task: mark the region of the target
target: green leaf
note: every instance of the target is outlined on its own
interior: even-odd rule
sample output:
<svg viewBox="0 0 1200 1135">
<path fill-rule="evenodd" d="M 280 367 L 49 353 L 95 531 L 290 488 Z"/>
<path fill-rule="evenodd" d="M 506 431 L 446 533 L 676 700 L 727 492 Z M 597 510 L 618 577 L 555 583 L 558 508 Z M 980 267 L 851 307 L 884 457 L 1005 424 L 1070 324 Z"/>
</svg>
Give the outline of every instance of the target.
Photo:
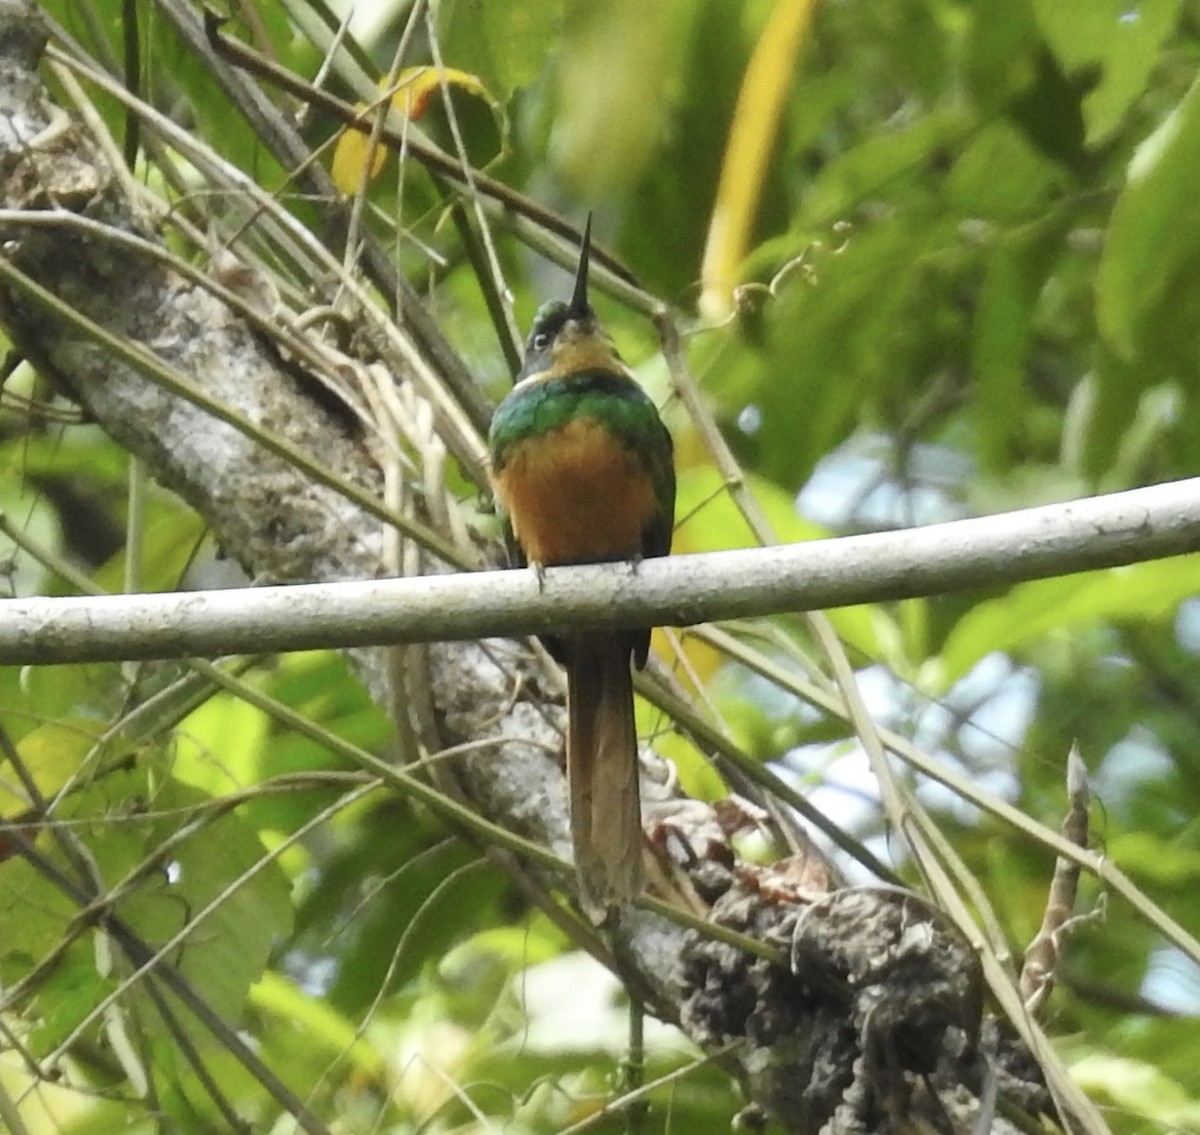
<svg viewBox="0 0 1200 1135">
<path fill-rule="evenodd" d="M 107 773 L 62 798 L 54 814 L 86 848 L 88 861 L 105 890 L 131 883 L 116 900 L 113 912 L 154 949 L 194 922 L 194 928 L 168 956 L 208 1005 L 230 1022 L 237 1022 L 251 983 L 261 977 L 275 942 L 291 930 L 290 886 L 275 862 L 263 863 L 266 852 L 256 834 L 233 814 L 222 815 L 179 837 L 210 801 L 205 795 L 171 781 L 155 787 L 146 767 Z M 0 920 L 6 928 L 0 948 L 0 969 L 9 983 L 49 957 L 80 909 L 26 859 L 13 858 L 0 865 Z M 130 967 L 118 945 L 111 939 L 104 973 L 89 934 L 74 943 L 39 986 L 33 1006 L 40 1021 L 39 1051 L 49 1051 L 90 1012 Z M 42 853 L 68 875 L 76 873 L 57 845 L 43 835 L 37 844 Z M 199 919 L 202 909 L 219 899 L 213 911 Z"/>
<path fill-rule="evenodd" d="M 496 98 L 505 103 L 514 91 L 533 81 L 544 68 L 547 55 L 557 41 L 563 17 L 563 0 L 532 0 L 518 4 L 499 4 L 481 0 L 444 0 L 438 6 L 440 46 L 444 64 L 477 75 Z"/>
<path fill-rule="evenodd" d="M 181 724 L 175 747 L 173 775 L 180 781 L 215 796 L 260 780 L 260 762 L 267 743 L 269 720 L 263 711 L 231 695 L 222 695 L 210 699 L 191 713 Z M 249 674 L 244 680 L 254 680 Z"/>
<path fill-rule="evenodd" d="M 1030 399 L 1026 376 L 1033 317 L 1038 298 L 1060 253 L 1065 218 L 1053 215 L 1044 221 L 1008 232 L 996 245 L 988 264 L 975 315 L 971 351 L 971 363 L 977 378 L 977 446 L 981 463 L 994 472 L 1006 468 L 1017 455 L 1026 433 Z"/>
<path fill-rule="evenodd" d="M 153 943 L 166 941 L 216 899 L 220 902 L 190 933 L 174 957 L 180 970 L 212 1008 L 231 1023 L 238 1020 L 251 984 L 261 978 L 275 943 L 290 932 L 292 921 L 290 885 L 276 861 L 264 863 L 266 851 L 257 833 L 230 813 L 199 829 L 171 851 L 171 876 L 159 877 L 120 903 L 117 911 Z M 150 855 L 180 828 L 181 818 L 209 801 L 204 795 L 172 782 L 154 797 L 155 810 L 176 811 L 144 832 L 141 855 Z"/>
<path fill-rule="evenodd" d="M 1160 46 L 1176 25 L 1182 0 L 1034 0 L 1034 8 L 1040 29 L 1066 72 L 1079 73 L 1089 68 L 1100 68 L 1100 79 L 1084 99 L 1083 108 L 1089 146 L 1108 140 L 1133 102 L 1141 94 L 1160 57 Z"/>
<path fill-rule="evenodd" d="M 893 182 L 907 174 L 919 171 L 935 152 L 958 143 L 974 123 L 959 108 L 947 108 L 923 117 L 903 128 L 871 137 L 846 152 L 823 169 L 805 194 L 803 215 L 808 226 L 820 228 L 842 218 L 868 197 L 885 189 L 894 190 Z"/>
<path fill-rule="evenodd" d="M 324 1000 L 307 994 L 275 972 L 267 972 L 251 991 L 251 1000 L 257 1011 L 275 1016 L 303 1034 L 311 1044 L 331 1058 L 346 1059 L 360 1075 L 373 1078 L 384 1073 L 384 1062 L 378 1050 L 367 1043 L 353 1022 Z"/>
<path fill-rule="evenodd" d="M 1184 846 L 1176 839 L 1164 839 L 1153 833 L 1142 831 L 1125 831 L 1112 834 L 1107 841 L 1106 853 L 1125 871 L 1143 884 L 1152 884 L 1159 887 L 1190 888 L 1200 882 L 1200 848 Z"/>
<path fill-rule="evenodd" d="M 143 769 L 110 774 L 63 802 L 62 818 L 77 820 L 105 887 L 114 887 L 146 863 L 154 864 L 116 904 L 116 913 L 152 947 L 161 945 L 192 923 L 213 900 L 220 899 L 169 957 L 213 1009 L 230 1021 L 236 1021 L 251 983 L 261 977 L 274 943 L 291 929 L 290 886 L 276 862 L 263 863 L 266 852 L 257 834 L 233 814 L 221 815 L 179 839 L 179 832 L 211 802 L 209 796 L 171 780 L 156 787 Z"/>
<path fill-rule="evenodd" d="M 1072 405 L 1065 424 L 1063 455 L 1066 462 L 1096 485 L 1111 468 L 1112 457 L 1136 412 L 1146 374 L 1136 361 L 1120 357 L 1103 339 L 1097 346 L 1093 371 L 1081 379 L 1072 397 Z"/>
<path fill-rule="evenodd" d="M 116 976 L 102 976 L 96 968 L 93 935 L 85 935 L 70 944 L 37 987 L 37 991 L 27 1010 L 27 1015 L 34 1023 L 30 1047 L 35 1056 L 43 1057 L 54 1051 L 63 1040 L 81 1025 L 98 1003 L 113 992 L 117 983 Z M 99 1036 L 102 1027 L 98 1024 L 93 1027 L 92 1035 Z"/>
<path fill-rule="evenodd" d="M 1196 172 L 1200 165 L 1200 83 L 1196 83 L 1153 134 L 1140 145 L 1129 164 L 1127 183 L 1112 212 L 1097 278 L 1097 313 L 1101 332 L 1123 355 L 1132 356 L 1145 341 L 1152 316 L 1169 299 L 1179 307 L 1179 293 L 1183 293 L 1193 305 L 1198 303 L 1195 267 L 1200 256 L 1200 212 L 1195 208 Z"/>
<path fill-rule="evenodd" d="M 41 725 L 24 736 L 16 747 L 25 771 L 31 777 L 43 799 L 50 800 L 72 779 L 80 775 L 82 762 L 94 745 L 101 729 L 97 721 L 80 718 L 64 719 Z M 0 766 L 0 816 L 12 820 L 34 807 L 22 779 L 6 760 Z M 95 770 L 87 770 L 92 776 Z"/>
<path fill-rule="evenodd" d="M 676 512 L 677 522 L 674 550 L 678 552 L 717 551 L 756 545 L 758 541 L 717 470 L 710 465 L 682 470 L 679 475 Z M 758 477 L 750 476 L 747 488 L 765 514 L 776 538 L 784 544 L 822 538 L 830 533 L 824 527 L 805 520 L 797 512 L 794 499 L 775 485 Z"/>
<path fill-rule="evenodd" d="M 978 604 L 959 621 L 947 639 L 940 658 L 940 675 L 945 689 L 968 672 L 981 658 L 996 651 L 1012 652 L 1051 633 L 1104 621 L 1136 620 L 1154 622 L 1172 616 L 1180 603 L 1200 592 L 1200 564 L 1194 556 L 1177 558 L 1032 582 L 1016 586 L 1003 597 Z"/>
<path fill-rule="evenodd" d="M 196 513 L 178 507 L 177 503 L 155 500 L 148 505 L 141 557 L 141 584 L 144 591 L 170 591 L 179 587 L 194 557 L 196 549 L 205 531 L 205 526 Z M 98 586 L 113 593 L 119 593 L 124 589 L 125 553 L 123 549 L 95 573 L 94 579 Z"/>
<path fill-rule="evenodd" d="M 1093 1051 L 1083 1055 L 1071 1065 L 1071 1075 L 1084 1090 L 1106 1096 L 1126 1115 L 1139 1117 L 1150 1124 L 1150 1129 L 1180 1131 L 1200 1129 L 1200 1099 L 1184 1089 L 1183 1085 L 1164 1075 L 1151 1064 Z"/>
<path fill-rule="evenodd" d="M 609 0 L 602 4 L 566 4 L 566 20 L 555 40 L 558 52 L 553 73 L 555 92 L 555 117 L 549 150 L 555 172 L 578 198 L 603 205 L 630 188 L 655 167 L 654 159 L 668 119 L 667 91 L 674 82 L 678 48 L 670 4 L 647 4 L 640 0 Z"/>
<path fill-rule="evenodd" d="M 757 406 L 762 426 L 741 441 L 742 458 L 778 484 L 799 489 L 820 459 L 841 444 L 861 422 L 872 424 L 905 414 L 924 389 L 930 373 L 952 364 L 944 355 L 959 348 L 958 311 L 945 305 L 945 297 L 959 292 L 964 254 L 956 224 L 941 211 L 934 217 L 914 210 L 917 215 L 890 215 L 850 231 L 840 249 L 819 248 L 811 259 L 815 278 L 808 282 L 796 274 L 763 310 L 762 343 L 737 343 L 712 369 L 707 388 L 728 402 L 730 416 L 740 413 L 747 403 Z"/>
<path fill-rule="evenodd" d="M 10 986 L 46 957 L 57 943 L 78 909 L 69 898 L 56 888 L 49 886 L 44 878 L 25 858 L 6 858 L 0 868 L 0 920 L 6 929 L 0 946 L 0 976 L 6 986 Z"/>
<path fill-rule="evenodd" d="M 1033 146 L 1023 133 L 1002 119 L 986 127 L 965 146 L 950 173 L 946 186 L 949 203 L 959 214 L 973 219 L 996 220 L 1023 220 L 1044 215 L 1047 201 L 1059 190 L 1063 179 L 1059 167 Z"/>
<path fill-rule="evenodd" d="M 986 114 L 997 114 L 1014 94 L 1027 86 L 1033 80 L 1032 51 L 1037 32 L 1030 0 L 977 0 L 970 8 L 971 20 L 965 44 L 965 78 L 972 96 Z"/>
</svg>

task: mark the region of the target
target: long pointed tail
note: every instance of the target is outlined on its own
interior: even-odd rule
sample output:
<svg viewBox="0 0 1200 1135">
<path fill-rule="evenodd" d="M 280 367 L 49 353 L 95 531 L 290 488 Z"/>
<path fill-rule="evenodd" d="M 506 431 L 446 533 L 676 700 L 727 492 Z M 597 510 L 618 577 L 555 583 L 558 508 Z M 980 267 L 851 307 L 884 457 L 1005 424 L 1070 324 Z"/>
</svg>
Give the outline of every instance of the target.
<svg viewBox="0 0 1200 1135">
<path fill-rule="evenodd" d="M 628 637 L 620 635 L 593 635 L 567 643 L 568 709 L 567 767 L 571 806 L 571 827 L 584 904 L 602 915 L 610 908 L 632 900 L 641 891 L 643 860 L 637 748 Z"/>
</svg>

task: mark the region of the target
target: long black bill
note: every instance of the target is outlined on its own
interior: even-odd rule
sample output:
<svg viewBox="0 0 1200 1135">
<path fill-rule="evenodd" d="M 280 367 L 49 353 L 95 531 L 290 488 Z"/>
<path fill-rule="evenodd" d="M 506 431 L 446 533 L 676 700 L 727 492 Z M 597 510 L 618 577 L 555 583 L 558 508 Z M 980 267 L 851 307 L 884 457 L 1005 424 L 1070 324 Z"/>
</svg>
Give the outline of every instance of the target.
<svg viewBox="0 0 1200 1135">
<path fill-rule="evenodd" d="M 570 317 L 581 318 L 591 316 L 593 312 L 588 302 L 588 282 L 590 247 L 590 235 L 592 215 L 589 211 L 583 235 L 574 291 L 568 310 Z"/>
</svg>

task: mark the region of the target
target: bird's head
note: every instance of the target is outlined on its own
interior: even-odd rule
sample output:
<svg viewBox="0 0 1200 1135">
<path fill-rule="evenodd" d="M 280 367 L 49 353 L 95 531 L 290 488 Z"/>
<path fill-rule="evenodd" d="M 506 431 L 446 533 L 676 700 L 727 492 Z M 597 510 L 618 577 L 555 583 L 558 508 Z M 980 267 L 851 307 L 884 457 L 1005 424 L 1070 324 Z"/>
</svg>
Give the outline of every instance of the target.
<svg viewBox="0 0 1200 1135">
<path fill-rule="evenodd" d="M 587 371 L 628 372 L 608 334 L 599 322 L 588 300 L 588 279 L 591 219 L 590 214 L 584 231 L 574 290 L 570 303 L 551 301 L 543 304 L 536 313 L 526 344 L 525 361 L 518 381 L 541 381 L 567 377 Z"/>
</svg>

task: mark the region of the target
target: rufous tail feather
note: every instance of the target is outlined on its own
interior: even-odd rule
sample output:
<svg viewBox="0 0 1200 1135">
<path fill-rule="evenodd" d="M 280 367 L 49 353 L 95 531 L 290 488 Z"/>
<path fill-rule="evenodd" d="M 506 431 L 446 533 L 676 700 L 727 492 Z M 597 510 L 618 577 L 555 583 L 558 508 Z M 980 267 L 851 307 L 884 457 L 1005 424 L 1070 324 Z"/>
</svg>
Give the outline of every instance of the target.
<svg viewBox="0 0 1200 1135">
<path fill-rule="evenodd" d="M 633 900 L 641 890 L 643 861 L 638 762 L 628 636 L 597 633 L 566 643 L 569 722 L 567 744 L 567 765 L 572 835 L 584 906 L 601 915 L 611 908 Z"/>
</svg>

